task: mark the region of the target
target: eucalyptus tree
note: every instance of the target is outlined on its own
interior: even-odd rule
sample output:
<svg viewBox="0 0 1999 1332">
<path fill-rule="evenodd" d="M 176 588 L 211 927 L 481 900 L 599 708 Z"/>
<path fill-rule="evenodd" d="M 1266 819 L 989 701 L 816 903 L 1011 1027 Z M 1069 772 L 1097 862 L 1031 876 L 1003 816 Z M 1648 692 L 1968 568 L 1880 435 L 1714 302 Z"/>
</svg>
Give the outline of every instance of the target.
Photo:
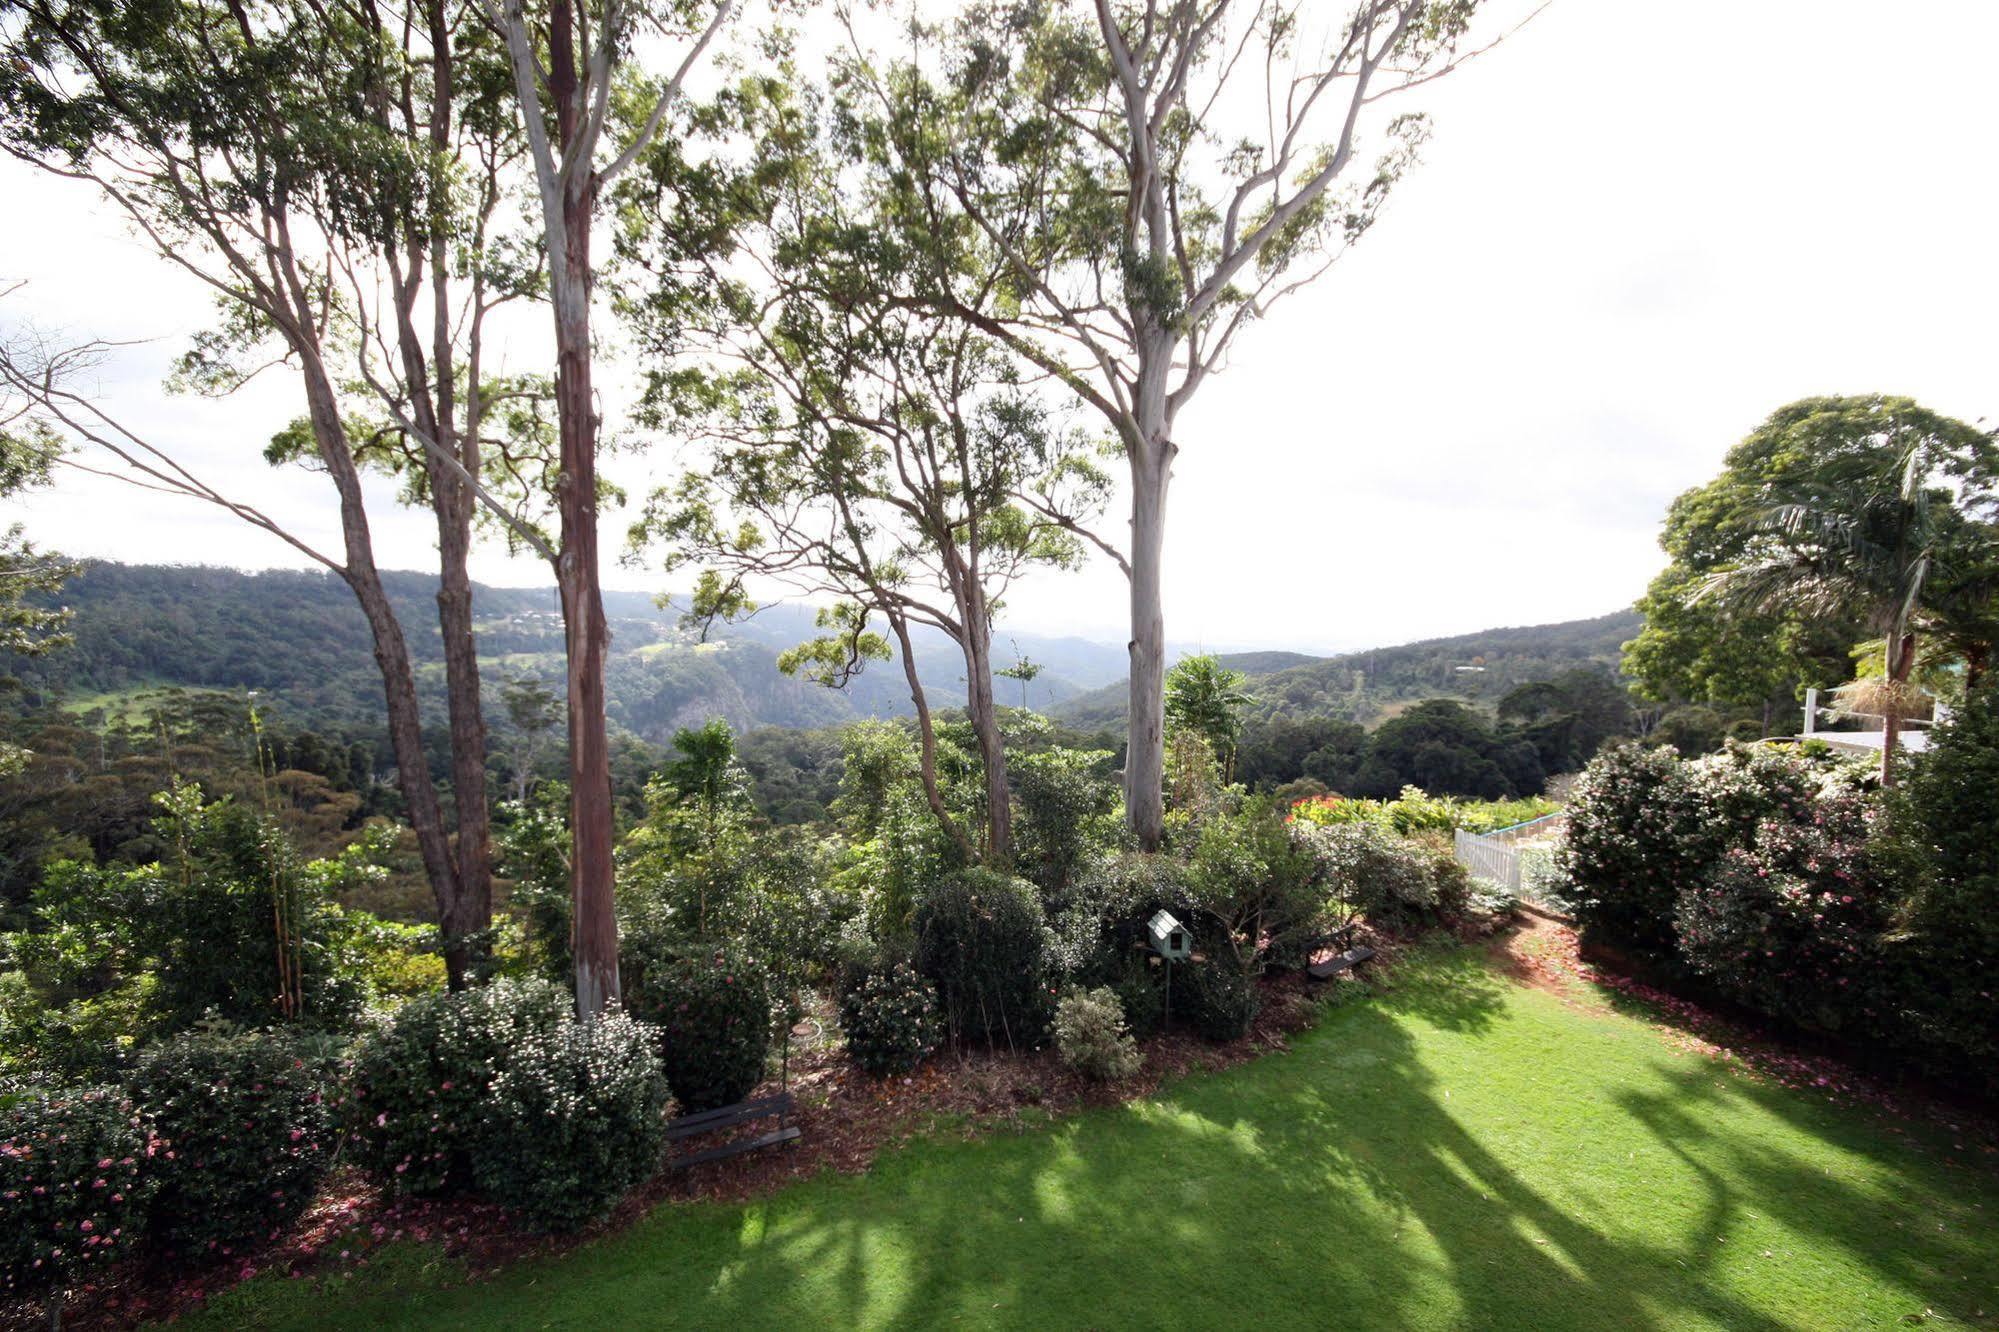
<svg viewBox="0 0 1999 1332">
<path fill-rule="evenodd" d="M 876 92 L 886 128 L 881 163 L 903 187 L 908 209 L 944 235 L 973 234 L 1004 263 L 1005 283 L 995 304 L 959 275 L 928 295 L 1062 382 L 1114 431 L 1129 470 L 1130 697 L 1126 813 L 1142 847 L 1156 849 L 1163 831 L 1165 633 L 1161 576 L 1177 420 L 1252 321 L 1319 275 L 1368 230 L 1425 136 L 1420 114 L 1386 115 L 1384 104 L 1451 71 L 1473 51 L 1464 43 L 1481 0 L 1352 0 L 1340 6 L 1296 0 L 1059 0 L 1026 6 L 994 0 L 935 30 L 911 18 L 903 65 L 878 70 L 866 41 L 855 41 L 850 77 Z"/>
<path fill-rule="evenodd" d="M 683 97 L 686 82 L 735 13 L 735 0 L 599 0 L 556 0 L 531 6 L 524 0 L 486 0 L 491 21 L 505 34 L 538 206 L 556 354 L 554 394 L 559 439 L 555 492 L 560 532 L 554 563 L 565 623 L 572 845 L 571 864 L 578 1011 L 591 1016 L 619 997 L 617 930 L 613 911 L 614 815 L 605 702 L 605 670 L 610 638 L 601 595 L 597 479 L 599 408 L 593 383 L 593 238 L 608 189 L 652 145 Z M 671 72 L 655 79 L 634 67 L 630 57 L 639 43 L 667 50 Z"/>
<path fill-rule="evenodd" d="M 783 667 L 839 687 L 871 661 L 899 655 L 918 722 L 921 779 L 933 813 L 965 854 L 1008 864 L 1013 849 L 1006 751 L 993 683 L 992 625 L 1010 586 L 1034 567 L 1074 567 L 1083 551 L 1075 529 L 1101 508 L 1108 480 L 1090 461 L 1091 450 L 1044 401 L 1004 344 L 912 297 L 941 252 L 908 232 L 852 165 L 839 136 L 817 144 L 796 106 L 777 115 L 793 147 L 789 161 L 741 194 L 748 215 L 732 252 L 708 271 L 721 299 L 703 341 L 717 372 L 696 377 L 675 369 L 655 378 L 651 400 L 664 413 L 699 405 L 709 447 L 685 478 L 653 497 L 634 540 L 664 539 L 670 568 L 698 567 L 696 618 L 745 613 L 765 586 L 832 601 L 819 617 L 823 635 L 783 656 Z M 957 646 L 964 662 L 966 715 L 976 738 L 986 786 L 984 836 L 977 845 L 952 815 L 938 783 L 934 719 L 913 644 L 923 628 L 940 632 Z M 678 337 L 686 307 L 676 282 L 633 293 L 640 326 Z M 657 253 L 648 232 L 632 239 L 641 257 Z M 659 272 L 665 265 L 640 259 L 638 271 Z"/>
<path fill-rule="evenodd" d="M 1852 618 L 1881 639 L 1881 685 L 1870 691 L 1883 702 L 1883 783 L 1892 782 L 1905 691 L 1917 663 L 1919 637 L 1941 610 L 1960 624 L 1970 617 L 1958 602 L 1974 584 L 1964 575 L 1990 557 L 1993 508 L 1999 500 L 1999 452 L 1990 433 L 1923 408 L 1905 397 L 1809 398 L 1780 409 L 1729 454 L 1725 471 L 1713 488 L 1733 512 L 1727 528 L 1735 540 L 1731 557 L 1704 580 L 1701 595 L 1726 609 L 1764 614 L 1784 609 L 1809 617 Z M 1983 621 L 1991 625 L 1991 585 L 1985 585 Z"/>
<path fill-rule="evenodd" d="M 245 505 L 38 368 L 13 361 L 9 375 L 32 388 L 46 423 L 114 455 L 138 484 L 211 502 L 286 541 L 349 585 L 371 629 L 401 793 L 438 906 L 451 982 L 463 985 L 491 916 L 490 832 L 485 785 L 486 746 L 467 567 L 476 497 L 507 530 L 535 542 L 535 529 L 481 481 L 497 403 L 525 390 L 496 384 L 482 365 L 485 319 L 498 304 L 534 289 L 534 261 L 500 234 L 522 142 L 506 91 L 509 66 L 478 10 L 460 0 L 423 0 L 404 10 L 307 0 L 172 0 L 136 7 L 71 0 L 10 0 L 0 21 L 0 138 L 12 154 L 53 173 L 91 183 L 160 254 L 211 291 L 220 315 L 183 361 L 183 381 L 207 392 L 229 392 L 277 362 L 296 373 L 306 411 L 266 452 L 271 461 L 301 461 L 325 475 L 339 512 L 340 551 L 322 551 L 267 514 Z M 371 466 L 403 473 L 408 497 L 434 509 L 440 554 L 439 624 L 445 651 L 456 828 L 450 827 L 423 749 L 416 685 L 404 631 L 381 585 L 361 480 Z M 110 348 L 83 342 L 54 359 L 95 359 Z"/>
</svg>

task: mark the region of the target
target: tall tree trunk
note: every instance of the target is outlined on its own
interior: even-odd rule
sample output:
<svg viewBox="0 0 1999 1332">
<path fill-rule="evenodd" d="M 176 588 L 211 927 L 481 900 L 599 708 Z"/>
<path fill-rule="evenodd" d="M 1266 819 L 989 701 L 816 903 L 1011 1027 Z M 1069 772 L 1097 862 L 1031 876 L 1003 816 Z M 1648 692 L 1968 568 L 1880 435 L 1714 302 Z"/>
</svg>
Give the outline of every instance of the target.
<svg viewBox="0 0 1999 1332">
<path fill-rule="evenodd" d="M 406 816 L 417 839 L 421 859 L 437 905 L 441 924 L 461 915 L 459 879 L 435 784 L 423 748 L 416 686 L 407 643 L 376 568 L 361 487 L 333 389 L 323 363 L 303 340 L 294 340 L 301 353 L 310 420 L 318 450 L 339 495 L 345 560 L 343 577 L 354 594 L 370 627 L 377 666 L 383 681 L 389 733 L 397 768 L 397 785 L 404 798 Z"/>
<path fill-rule="evenodd" d="M 964 618 L 965 641 L 963 645 L 967 676 L 967 712 L 978 743 L 985 773 L 987 797 L 987 861 L 996 868 L 1005 869 L 1012 865 L 1010 793 L 1005 747 L 993 694 L 989 628 L 982 604 L 976 604 Z"/>
<path fill-rule="evenodd" d="M 590 226 L 594 202 L 586 186 L 565 199 L 565 252 L 551 261 L 557 342 L 557 396 L 561 467 L 557 486 L 562 544 L 557 568 L 565 624 L 572 836 L 572 938 L 578 1014 L 592 1017 L 621 996 L 614 903 L 614 829 L 605 704 L 605 667 L 610 637 L 603 607 L 599 577 L 594 401 L 591 384 L 590 287 Z"/>
<path fill-rule="evenodd" d="M 1128 742 L 1125 775 L 1126 819 L 1142 850 L 1157 851 L 1163 840 L 1165 638 L 1162 597 L 1162 567 L 1166 513 L 1173 447 L 1160 433 L 1149 436 L 1155 446 L 1131 454 L 1133 484 L 1129 583 L 1130 605 Z"/>
<path fill-rule="evenodd" d="M 1899 744 L 1902 719 L 1900 712 L 1900 690 L 1896 689 L 1894 696 L 1884 710 L 1883 745 L 1880 775 L 1883 787 L 1894 786 L 1894 761 Z M 1903 633 L 1889 636 L 1887 664 L 1889 680 L 1896 686 L 1905 685 L 1913 671 L 1916 654 L 1915 634 Z"/>
<path fill-rule="evenodd" d="M 941 792 L 937 777 L 935 729 L 916 663 L 906 620 L 900 613 L 888 612 L 891 628 L 896 635 L 918 724 L 919 740 L 919 776 L 930 808 L 942 827 L 969 861 L 977 861 L 976 850 L 951 814 Z"/>
</svg>

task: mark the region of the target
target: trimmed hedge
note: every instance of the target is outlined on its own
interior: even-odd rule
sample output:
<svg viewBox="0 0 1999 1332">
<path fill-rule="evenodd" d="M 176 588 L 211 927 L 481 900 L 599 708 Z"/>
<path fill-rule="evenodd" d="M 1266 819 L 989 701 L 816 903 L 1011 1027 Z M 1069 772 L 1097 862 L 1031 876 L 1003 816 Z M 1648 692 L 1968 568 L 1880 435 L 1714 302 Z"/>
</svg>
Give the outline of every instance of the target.
<svg viewBox="0 0 1999 1332">
<path fill-rule="evenodd" d="M 877 1078 L 909 1074 L 935 1051 L 943 1034 L 937 1008 L 935 987 L 904 962 L 863 975 L 841 998 L 841 1020 L 850 1056 L 863 1071 Z"/>
<path fill-rule="evenodd" d="M 615 1009 L 587 1022 L 567 1021 L 548 1031 L 527 1033 L 496 1077 L 482 1112 L 481 1143 L 474 1161 L 474 1177 L 480 1191 L 546 1231 L 573 1231 L 601 1217 L 628 1191 L 654 1174 L 662 1158 L 669 1092 L 653 1047 L 658 1033 Z"/>
</svg>

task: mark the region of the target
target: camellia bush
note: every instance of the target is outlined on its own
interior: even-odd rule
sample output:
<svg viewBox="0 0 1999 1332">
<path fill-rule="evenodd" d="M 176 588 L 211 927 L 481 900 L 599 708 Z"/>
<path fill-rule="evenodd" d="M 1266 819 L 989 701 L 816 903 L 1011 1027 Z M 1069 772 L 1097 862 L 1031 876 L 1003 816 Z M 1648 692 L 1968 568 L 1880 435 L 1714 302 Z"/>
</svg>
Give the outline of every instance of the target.
<svg viewBox="0 0 1999 1332">
<path fill-rule="evenodd" d="M 61 1088 L 13 1083 L 0 1085 L 0 1281 L 8 1295 L 46 1295 L 54 1299 L 77 1280 L 124 1257 L 140 1238 L 156 1157 L 170 1149 L 153 1135 L 136 1105 L 123 1090 L 111 1087 Z"/>
<path fill-rule="evenodd" d="M 142 1054 L 131 1081 L 131 1093 L 169 1149 L 153 1163 L 157 1184 L 147 1211 L 148 1242 L 172 1255 L 192 1259 L 226 1255 L 243 1243 L 271 1237 L 303 1211 L 328 1166 L 334 1141 L 333 1115 L 323 1093 L 327 1069 L 292 1037 L 275 1032 L 194 1030 Z"/>
<path fill-rule="evenodd" d="M 495 1080 L 509 1067 L 514 1051 L 572 1021 L 573 1001 L 566 989 L 547 981 L 503 979 L 473 990 L 425 995 L 404 1006 L 387 1025 L 363 1038 L 356 1053 L 350 1079 L 351 1143 L 357 1161 L 375 1170 L 397 1192 L 428 1196 L 470 1187 L 486 1124 L 485 1109 Z"/>
<path fill-rule="evenodd" d="M 642 988 L 633 992 L 633 1012 L 658 1030 L 663 1075 L 683 1113 L 706 1111 L 743 1100 L 763 1079 L 770 1048 L 773 1004 L 765 968 L 738 945 L 699 946 L 666 962 L 647 965 Z"/>
<path fill-rule="evenodd" d="M 481 1131 L 472 1171 L 479 1190 L 542 1229 L 569 1232 L 603 1216 L 626 1192 L 654 1174 L 662 1158 L 669 1094 L 654 1047 L 659 1033 L 615 1009 L 587 1022 L 565 1021 L 548 1030 L 527 1032 L 496 1076 L 481 1110 Z"/>
<path fill-rule="evenodd" d="M 849 986 L 841 1001 L 841 1020 L 850 1056 L 863 1071 L 877 1078 L 908 1074 L 935 1051 L 943 1036 L 934 986 L 906 962 L 870 970 Z"/>
<path fill-rule="evenodd" d="M 1681 893 L 1676 915 L 1680 950 L 1690 964 L 1728 997 L 1802 1027 L 1849 1036 L 1879 1028 L 1885 941 L 1895 904 L 1868 851 L 1872 813 L 1858 795 L 1844 792 L 1821 800 L 1809 821 L 1767 820 L 1747 847 L 1731 847 L 1708 873 Z"/>
</svg>

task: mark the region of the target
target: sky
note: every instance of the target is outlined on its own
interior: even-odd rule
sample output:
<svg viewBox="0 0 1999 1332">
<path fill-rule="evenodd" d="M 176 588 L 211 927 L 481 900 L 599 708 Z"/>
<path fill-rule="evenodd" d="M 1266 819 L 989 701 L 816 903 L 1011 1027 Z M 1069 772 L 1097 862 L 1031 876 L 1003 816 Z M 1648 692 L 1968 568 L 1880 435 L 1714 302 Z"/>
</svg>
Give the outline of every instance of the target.
<svg viewBox="0 0 1999 1332">
<path fill-rule="evenodd" d="M 1460 632 L 1599 615 L 1630 604 L 1664 562 L 1655 537 L 1670 498 L 1715 474 L 1728 447 L 1784 402 L 1815 394 L 1893 392 L 1973 422 L 1999 413 L 1999 247 L 1998 79 L 1999 2 L 1955 0 L 1556 0 L 1513 37 L 1423 94 L 1434 136 L 1368 236 L 1333 272 L 1253 325 L 1180 419 L 1164 581 L 1169 639 L 1214 648 L 1350 649 Z M 175 396 L 160 385 L 172 358 L 210 315 L 202 289 L 149 252 L 86 189 L 0 162 L 0 277 L 29 280 L 0 318 L 129 342 L 93 386 L 109 408 L 208 477 L 334 545 L 322 478 L 265 468 L 260 445 L 297 412 L 295 385 L 275 374 L 223 403 Z M 77 556 L 259 568 L 303 563 L 289 547 L 214 510 L 70 473 L 52 489 L 0 508 L 39 541 Z M 1004 627 L 1122 642 L 1126 604 L 1121 575 L 1102 560 L 1080 574 L 1045 575 L 1014 590 Z M 397 510 L 383 487 L 373 510 L 381 566 L 435 567 L 429 513 Z M 492 585 L 544 585 L 542 567 L 494 546 L 475 555 L 474 576 Z M 663 591 L 657 572 L 607 566 L 606 586 Z M 542 353 L 538 329 L 520 328 L 506 354 L 524 370 Z"/>
</svg>

